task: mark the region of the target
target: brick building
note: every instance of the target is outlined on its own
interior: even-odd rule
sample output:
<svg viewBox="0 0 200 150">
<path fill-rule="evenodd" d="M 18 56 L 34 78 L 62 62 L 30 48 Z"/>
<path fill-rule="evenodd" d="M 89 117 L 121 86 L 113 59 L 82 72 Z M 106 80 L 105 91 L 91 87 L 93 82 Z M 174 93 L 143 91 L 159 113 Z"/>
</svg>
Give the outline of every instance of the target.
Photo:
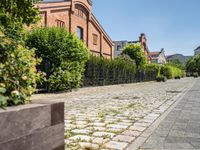
<svg viewBox="0 0 200 150">
<path fill-rule="evenodd" d="M 93 54 L 98 56 L 102 56 L 108 58 L 113 58 L 114 54 L 113 42 L 112 41 L 98 21 L 92 13 L 92 1 L 90 0 L 44 0 L 44 1 L 37 4 L 36 5 L 39 9 L 41 13 L 42 19 L 40 23 L 39 22 L 39 26 L 47 26 L 51 27 L 55 26 L 60 27 L 65 27 L 70 32 L 77 35 L 88 47 Z"/>
<path fill-rule="evenodd" d="M 149 62 L 149 63 L 151 62 L 151 58 L 149 50 L 147 45 L 147 41 L 146 37 L 144 33 L 143 32 L 140 36 L 138 41 L 114 41 L 114 49 L 115 57 L 119 56 L 122 52 L 122 49 L 129 44 L 140 43 L 143 49 L 144 54 L 146 55 L 147 59 Z"/>
</svg>

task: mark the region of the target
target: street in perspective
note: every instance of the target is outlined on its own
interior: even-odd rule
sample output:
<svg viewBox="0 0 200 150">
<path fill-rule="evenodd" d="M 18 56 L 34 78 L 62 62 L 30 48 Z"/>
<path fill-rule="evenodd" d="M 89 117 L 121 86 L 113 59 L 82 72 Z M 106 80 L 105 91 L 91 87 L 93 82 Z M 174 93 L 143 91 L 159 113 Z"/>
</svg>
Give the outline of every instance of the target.
<svg viewBox="0 0 200 150">
<path fill-rule="evenodd" d="M 196 0 L 189 1 L 175 0 L 162 1 L 158 0 L 126 0 L 122 1 L 108 0 L 18 0 L 11 1 L 1 0 L 0 5 L 0 129 L 0 150 L 200 150 L 200 28 L 199 11 L 200 1 Z"/>
</svg>

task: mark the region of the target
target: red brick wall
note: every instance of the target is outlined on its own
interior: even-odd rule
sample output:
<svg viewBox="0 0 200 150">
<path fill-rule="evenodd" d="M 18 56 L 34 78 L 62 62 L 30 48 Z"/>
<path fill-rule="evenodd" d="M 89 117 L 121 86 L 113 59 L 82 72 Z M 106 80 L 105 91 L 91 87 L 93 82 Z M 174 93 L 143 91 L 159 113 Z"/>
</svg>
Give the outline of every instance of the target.
<svg viewBox="0 0 200 150">
<path fill-rule="evenodd" d="M 100 52 L 101 48 L 101 33 L 95 26 L 92 22 L 89 24 L 89 40 L 90 38 L 89 43 L 89 48 L 94 51 Z M 94 41 L 93 37 L 94 39 L 94 34 L 97 35 L 97 43 L 95 46 L 93 39 Z"/>
<path fill-rule="evenodd" d="M 90 0 L 72 0 L 70 1 L 62 2 L 58 2 L 40 3 L 35 6 L 40 8 L 38 9 L 42 12 L 41 13 L 42 18 L 38 26 L 42 26 L 46 25 L 50 27 L 55 26 L 57 26 L 57 21 L 62 22 L 67 29 L 72 33 L 76 35 L 77 31 L 77 27 L 81 27 L 83 30 L 83 39 L 84 43 L 88 46 L 92 53 L 99 56 L 101 54 L 107 58 L 112 58 L 113 56 L 113 45 L 112 41 L 108 36 L 104 30 L 93 15 L 92 14 L 91 9 L 92 11 L 92 6 L 90 2 Z M 93 39 L 94 33 L 97 37 L 97 42 L 95 45 Z"/>
<path fill-rule="evenodd" d="M 74 12 L 71 15 L 71 32 L 75 34 L 76 36 L 77 28 L 78 27 L 79 27 L 83 28 L 83 40 L 86 45 L 87 45 L 88 31 L 88 25 L 87 27 L 88 19 L 88 12 L 85 11 L 87 10 L 82 10 L 84 9 L 79 6 L 75 6 Z M 82 15 L 79 14 L 79 12 L 82 12 Z"/>
</svg>

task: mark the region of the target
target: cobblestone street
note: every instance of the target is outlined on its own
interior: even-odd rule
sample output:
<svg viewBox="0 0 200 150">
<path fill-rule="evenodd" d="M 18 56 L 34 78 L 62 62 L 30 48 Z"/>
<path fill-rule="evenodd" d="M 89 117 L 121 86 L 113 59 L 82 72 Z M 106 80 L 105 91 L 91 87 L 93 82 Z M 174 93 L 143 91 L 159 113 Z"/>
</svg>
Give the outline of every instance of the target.
<svg viewBox="0 0 200 150">
<path fill-rule="evenodd" d="M 186 89 L 192 86 L 196 79 L 192 78 L 185 78 L 180 80 L 170 80 L 165 83 L 150 82 L 133 84 L 119 85 L 100 87 L 84 88 L 76 90 L 70 93 L 52 94 L 42 94 L 34 95 L 32 99 L 35 100 L 42 100 L 65 101 L 65 136 L 66 150 L 84 149 L 97 150 L 99 149 L 104 150 L 112 149 L 123 150 L 138 137 L 162 114 L 176 101 L 177 96 L 181 94 Z"/>
</svg>

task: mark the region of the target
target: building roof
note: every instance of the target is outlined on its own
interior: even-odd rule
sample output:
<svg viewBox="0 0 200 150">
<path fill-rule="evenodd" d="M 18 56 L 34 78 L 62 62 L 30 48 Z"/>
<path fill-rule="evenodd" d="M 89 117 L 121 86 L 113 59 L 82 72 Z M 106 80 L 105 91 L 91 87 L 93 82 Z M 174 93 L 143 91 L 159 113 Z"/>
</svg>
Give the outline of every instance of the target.
<svg viewBox="0 0 200 150">
<path fill-rule="evenodd" d="M 149 52 L 150 55 L 152 59 L 157 59 L 160 54 L 160 52 Z"/>
<path fill-rule="evenodd" d="M 195 51 L 200 50 L 200 46 L 196 48 Z"/>
</svg>

